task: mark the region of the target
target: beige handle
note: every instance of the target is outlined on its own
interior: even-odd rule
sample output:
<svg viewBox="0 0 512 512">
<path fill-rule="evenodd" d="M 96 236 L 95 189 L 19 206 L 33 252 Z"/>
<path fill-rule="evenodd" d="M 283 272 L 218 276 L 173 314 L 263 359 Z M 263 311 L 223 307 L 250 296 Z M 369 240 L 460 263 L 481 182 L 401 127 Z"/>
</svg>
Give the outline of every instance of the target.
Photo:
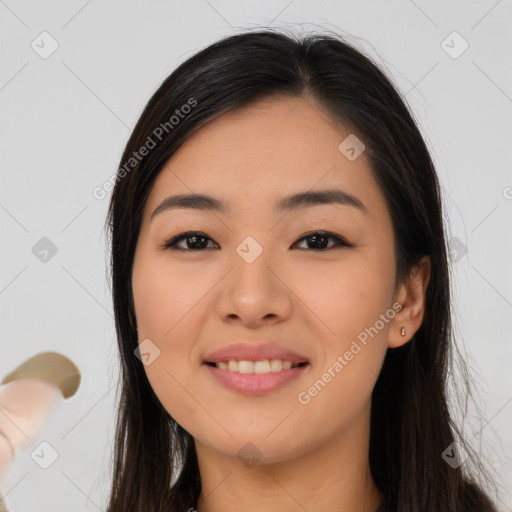
<svg viewBox="0 0 512 512">
<path fill-rule="evenodd" d="M 81 380 L 80 372 L 74 363 L 66 357 L 56 352 L 43 352 L 25 361 L 5 377 L 0 384 L 0 486 L 10 463 L 15 455 L 16 450 L 26 448 L 35 438 L 42 425 L 61 401 L 75 395 Z M 0 512 L 8 512 L 6 504 L 0 494 Z"/>
<path fill-rule="evenodd" d="M 54 352 L 43 352 L 32 357 L 24 362 L 2 380 L 1 384 L 5 384 L 15 380 L 29 377 L 38 378 L 52 382 L 58 386 L 61 390 L 64 398 L 68 398 L 75 394 L 79 386 L 81 378 L 79 370 L 71 360 L 61 354 Z"/>
</svg>

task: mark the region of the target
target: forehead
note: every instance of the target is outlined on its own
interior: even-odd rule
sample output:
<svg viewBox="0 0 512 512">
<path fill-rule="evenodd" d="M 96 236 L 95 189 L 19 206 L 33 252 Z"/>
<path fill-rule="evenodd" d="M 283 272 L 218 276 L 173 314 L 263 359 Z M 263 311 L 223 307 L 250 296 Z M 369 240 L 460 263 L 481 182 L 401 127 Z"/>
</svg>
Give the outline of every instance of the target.
<svg viewBox="0 0 512 512">
<path fill-rule="evenodd" d="M 372 215 L 379 215 L 379 209 L 385 208 L 384 200 L 378 188 L 364 152 L 354 160 L 350 160 L 339 149 L 340 144 L 351 134 L 350 130 L 335 126 L 322 108 L 310 98 L 268 98 L 227 113 L 209 122 L 198 130 L 186 141 L 166 164 L 156 179 L 146 207 L 146 217 L 169 195 L 194 192 L 213 195 L 236 208 L 267 208 L 282 196 L 301 191 L 320 189 L 339 188 L 360 198 Z"/>
</svg>

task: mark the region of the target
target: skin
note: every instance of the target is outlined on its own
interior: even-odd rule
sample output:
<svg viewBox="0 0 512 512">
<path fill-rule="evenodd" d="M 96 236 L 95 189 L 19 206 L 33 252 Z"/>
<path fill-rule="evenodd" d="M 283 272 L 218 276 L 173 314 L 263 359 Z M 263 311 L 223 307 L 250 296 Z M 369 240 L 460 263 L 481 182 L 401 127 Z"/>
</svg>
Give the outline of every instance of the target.
<svg viewBox="0 0 512 512">
<path fill-rule="evenodd" d="M 364 152 L 352 162 L 337 147 L 350 132 L 334 125 L 314 99 L 271 97 L 219 117 L 195 132 L 169 161 L 158 176 L 146 204 L 135 256 L 132 281 L 139 341 L 149 338 L 160 350 L 160 355 L 144 368 L 151 385 L 165 408 L 194 438 L 203 486 L 197 512 L 316 511 L 374 512 L 384 498 L 372 480 L 368 459 L 371 394 L 388 348 L 397 347 L 408 342 L 423 320 L 430 266 L 427 257 L 411 273 L 410 279 L 395 289 L 394 235 L 389 210 L 375 181 Z M 209 352 L 239 341 L 273 340 L 308 357 L 311 364 L 298 379 L 271 393 L 255 397 L 233 391 L 219 384 L 201 363 Z M 358 197 L 368 209 L 368 216 L 351 206 L 335 204 L 316 205 L 284 214 L 275 212 L 274 203 L 282 197 L 299 191 L 340 188 Z M 298 401 L 298 393 L 308 390 L 366 328 L 371 326 L 397 302 L 404 306 L 362 348 L 306 405 Z M 210 194 L 230 204 L 231 213 L 179 209 L 163 211 L 150 220 L 150 213 L 169 195 L 192 192 Z M 207 249 L 194 249 L 194 241 L 181 240 L 182 251 L 161 248 L 165 241 L 188 230 L 206 233 Z M 314 230 L 326 230 L 346 239 L 353 247 L 335 246 L 332 238 L 325 241 L 333 249 L 322 249 L 302 238 Z M 247 236 L 252 236 L 264 250 L 250 265 L 235 250 Z M 245 464 L 237 455 L 242 446 L 258 459 L 256 465 Z M 403 325 L 407 336 L 399 334 Z"/>
<path fill-rule="evenodd" d="M 21 378 L 0 386 L 0 486 L 3 485 L 6 474 L 18 451 L 24 450 L 34 441 L 44 425 L 64 399 L 61 389 L 54 383 L 44 379 L 29 377 L 31 378 Z"/>
</svg>

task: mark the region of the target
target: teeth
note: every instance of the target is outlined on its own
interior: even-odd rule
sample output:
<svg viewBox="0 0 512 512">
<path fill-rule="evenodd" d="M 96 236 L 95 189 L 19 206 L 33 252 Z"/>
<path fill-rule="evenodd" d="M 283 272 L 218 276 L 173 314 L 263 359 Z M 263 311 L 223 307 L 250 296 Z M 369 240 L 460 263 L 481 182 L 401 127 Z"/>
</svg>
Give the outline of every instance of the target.
<svg viewBox="0 0 512 512">
<path fill-rule="evenodd" d="M 287 370 L 293 367 L 298 367 L 290 361 L 284 361 L 277 359 L 267 360 L 254 361 L 244 361 L 230 360 L 227 362 L 220 362 L 216 363 L 216 368 L 243 373 L 253 373 L 260 374 L 272 372 L 278 372 L 282 370 Z"/>
<path fill-rule="evenodd" d="M 282 367 L 282 361 L 277 359 L 274 359 L 270 360 L 270 370 L 274 372 L 281 371 Z"/>
<path fill-rule="evenodd" d="M 261 361 L 257 361 L 253 363 L 253 369 L 254 373 L 267 373 L 271 371 L 271 368 L 269 360 L 263 360 Z"/>
<path fill-rule="evenodd" d="M 250 361 L 239 361 L 238 364 L 238 369 L 240 373 L 254 373 L 254 363 Z M 231 365 L 231 360 L 230 363 Z"/>
</svg>

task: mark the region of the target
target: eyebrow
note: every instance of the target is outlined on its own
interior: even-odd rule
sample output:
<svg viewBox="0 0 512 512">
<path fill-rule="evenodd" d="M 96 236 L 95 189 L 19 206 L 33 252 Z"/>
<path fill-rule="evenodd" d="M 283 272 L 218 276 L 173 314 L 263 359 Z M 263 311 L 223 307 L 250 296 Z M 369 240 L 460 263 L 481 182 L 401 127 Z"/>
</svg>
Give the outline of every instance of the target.
<svg viewBox="0 0 512 512">
<path fill-rule="evenodd" d="M 280 199 L 275 206 L 277 212 L 285 212 L 310 207 L 317 205 L 334 204 L 338 204 L 355 207 L 367 216 L 369 212 L 362 201 L 355 196 L 340 189 L 327 189 L 329 190 L 309 191 L 301 192 L 290 195 Z M 205 194 L 180 194 L 167 197 L 160 204 L 151 214 L 151 219 L 163 211 L 175 209 L 195 209 L 205 211 L 216 211 L 222 213 L 226 213 L 230 212 L 230 208 L 221 200 Z"/>
</svg>

